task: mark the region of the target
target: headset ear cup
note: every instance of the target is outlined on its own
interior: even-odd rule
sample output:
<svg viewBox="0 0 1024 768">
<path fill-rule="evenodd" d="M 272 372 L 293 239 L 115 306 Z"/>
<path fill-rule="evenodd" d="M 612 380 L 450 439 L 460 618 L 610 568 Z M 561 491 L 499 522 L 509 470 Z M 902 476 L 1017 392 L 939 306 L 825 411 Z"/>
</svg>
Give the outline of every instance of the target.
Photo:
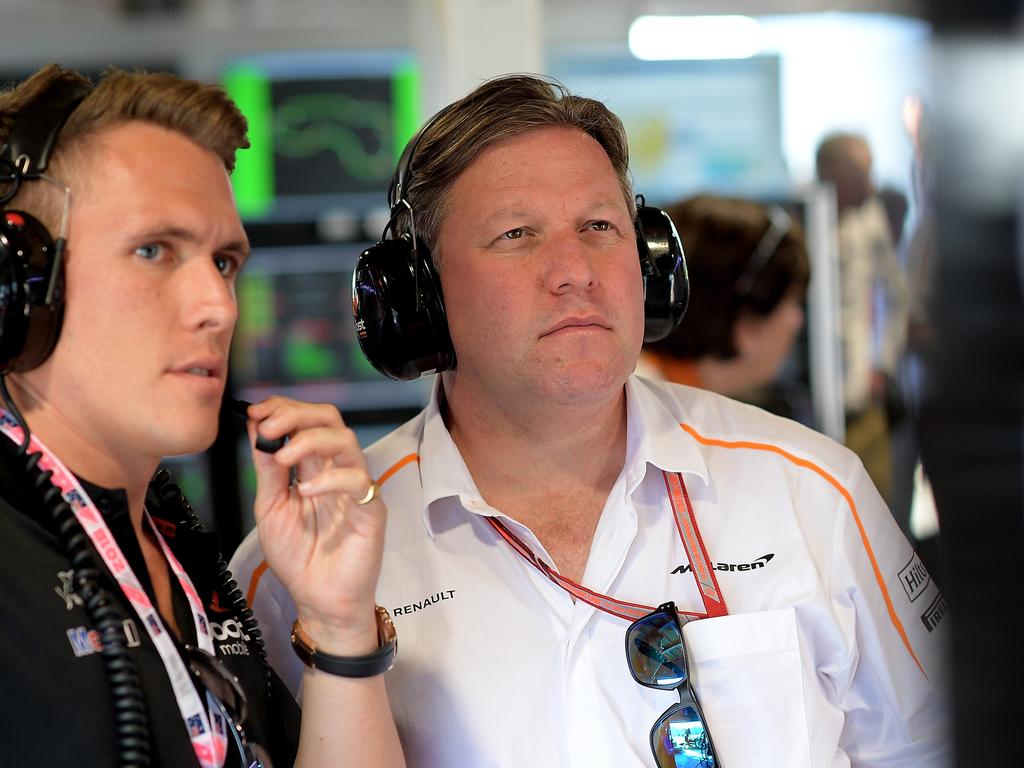
<svg viewBox="0 0 1024 768">
<path fill-rule="evenodd" d="M 57 248 L 43 224 L 29 214 L 18 211 L 2 211 L 0 215 L 0 373 L 27 371 L 39 366 L 51 353 L 59 337 L 63 319 L 63 272 L 53 272 Z M 51 301 L 48 305 L 46 299 L 54 282 Z"/>
<path fill-rule="evenodd" d="M 17 358 L 24 344 L 26 319 L 24 315 L 24 298 L 22 288 L 24 282 L 23 271 L 17 258 L 18 246 L 5 231 L 0 230 L 0 373 L 8 373 L 10 363 Z"/>
<path fill-rule="evenodd" d="M 353 313 L 358 341 L 365 357 L 380 372 L 393 379 L 412 380 L 426 374 L 452 369 L 455 364 L 455 354 L 449 333 L 439 279 L 430 260 L 426 247 L 421 242 L 415 250 L 408 236 L 381 241 L 362 252 L 353 275 Z"/>
<path fill-rule="evenodd" d="M 663 210 L 649 206 L 642 206 L 637 209 L 636 226 L 637 244 L 644 284 L 645 342 L 657 341 L 666 337 L 679 325 L 685 313 L 689 295 L 689 283 L 682 243 L 669 216 Z"/>
</svg>

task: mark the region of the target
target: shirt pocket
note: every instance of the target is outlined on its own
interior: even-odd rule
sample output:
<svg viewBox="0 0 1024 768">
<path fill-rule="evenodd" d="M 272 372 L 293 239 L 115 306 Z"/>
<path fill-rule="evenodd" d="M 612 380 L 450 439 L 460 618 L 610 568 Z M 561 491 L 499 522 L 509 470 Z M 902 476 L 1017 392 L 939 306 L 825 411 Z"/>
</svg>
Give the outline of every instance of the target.
<svg viewBox="0 0 1024 768">
<path fill-rule="evenodd" d="M 684 628 L 690 675 L 721 763 L 728 768 L 757 765 L 761 768 L 812 768 L 796 616 L 792 607 L 779 610 L 733 615 L 688 622 Z"/>
</svg>

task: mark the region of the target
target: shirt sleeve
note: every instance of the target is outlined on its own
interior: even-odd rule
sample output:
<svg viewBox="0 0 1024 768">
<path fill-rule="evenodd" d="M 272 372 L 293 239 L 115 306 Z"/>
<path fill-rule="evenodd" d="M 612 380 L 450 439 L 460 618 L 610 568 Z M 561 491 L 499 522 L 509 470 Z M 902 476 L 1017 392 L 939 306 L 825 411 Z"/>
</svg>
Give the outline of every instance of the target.
<svg viewBox="0 0 1024 768">
<path fill-rule="evenodd" d="M 237 580 L 258 623 L 263 636 L 270 664 L 294 697 L 298 700 L 304 665 L 292 649 L 290 640 L 291 628 L 297 614 L 296 608 L 288 592 L 269 568 L 264 558 L 255 529 L 243 541 L 231 559 L 229 567 Z"/>
<path fill-rule="evenodd" d="M 841 745 L 855 767 L 886 768 L 945 768 L 953 763 L 948 704 L 947 652 L 949 623 L 946 617 L 946 604 L 940 590 L 901 531 L 858 460 L 844 482 L 850 511 L 836 527 L 830 589 L 836 612 L 853 618 L 848 624 L 856 660 L 849 681 L 839 693 L 845 716 Z"/>
</svg>

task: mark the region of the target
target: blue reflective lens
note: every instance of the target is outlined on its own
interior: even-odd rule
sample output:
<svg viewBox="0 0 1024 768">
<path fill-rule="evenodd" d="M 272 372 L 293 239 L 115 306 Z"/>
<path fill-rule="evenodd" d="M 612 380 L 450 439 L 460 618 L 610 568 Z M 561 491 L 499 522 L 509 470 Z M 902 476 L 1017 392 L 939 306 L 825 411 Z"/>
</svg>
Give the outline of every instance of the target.
<svg viewBox="0 0 1024 768">
<path fill-rule="evenodd" d="M 668 710 L 651 731 L 651 745 L 659 768 L 712 768 L 717 765 L 707 732 L 701 719 L 694 707 L 686 705 L 678 705 Z"/>
<path fill-rule="evenodd" d="M 676 620 L 666 612 L 658 612 L 636 622 L 627 631 L 626 645 L 628 661 L 633 675 L 641 684 L 666 689 L 674 689 L 686 680 L 686 675 L 682 640 Z"/>
</svg>

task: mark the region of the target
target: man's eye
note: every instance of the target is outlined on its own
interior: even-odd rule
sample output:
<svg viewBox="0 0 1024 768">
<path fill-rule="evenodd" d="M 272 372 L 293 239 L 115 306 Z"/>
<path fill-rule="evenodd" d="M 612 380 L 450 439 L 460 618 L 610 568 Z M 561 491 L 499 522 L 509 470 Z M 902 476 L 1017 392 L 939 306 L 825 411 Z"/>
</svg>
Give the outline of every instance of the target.
<svg viewBox="0 0 1024 768">
<path fill-rule="evenodd" d="M 163 249 L 161 245 L 154 243 L 153 243 L 140 246 L 135 249 L 135 254 L 146 260 L 156 260 L 161 254 Z"/>
<path fill-rule="evenodd" d="M 612 227 L 611 222 L 603 221 L 596 221 L 591 223 L 591 228 L 596 231 L 602 231 L 600 232 L 609 231 Z"/>
<path fill-rule="evenodd" d="M 222 255 L 216 255 L 214 258 L 214 262 L 219 272 L 226 277 L 232 277 L 238 270 L 238 262 L 234 259 L 230 257 Z"/>
<path fill-rule="evenodd" d="M 516 240 L 522 238 L 524 234 L 523 228 L 515 228 L 504 233 L 501 237 L 506 240 Z"/>
</svg>

